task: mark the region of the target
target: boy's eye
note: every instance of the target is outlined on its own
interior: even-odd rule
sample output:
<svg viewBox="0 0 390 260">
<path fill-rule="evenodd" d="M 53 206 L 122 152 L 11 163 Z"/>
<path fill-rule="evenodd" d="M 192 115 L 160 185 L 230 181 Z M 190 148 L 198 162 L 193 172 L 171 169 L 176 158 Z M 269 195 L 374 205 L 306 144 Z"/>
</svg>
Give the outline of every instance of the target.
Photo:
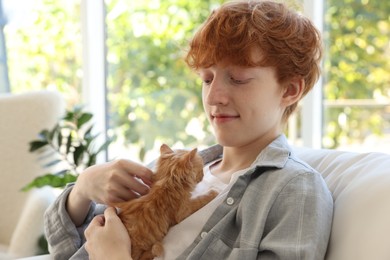
<svg viewBox="0 0 390 260">
<path fill-rule="evenodd" d="M 202 79 L 203 83 L 207 85 L 211 84 L 212 83 L 212 79 Z"/>
<path fill-rule="evenodd" d="M 230 78 L 233 83 L 236 84 L 244 84 L 248 82 L 250 80 L 248 79 L 243 79 L 245 80 L 240 79 L 236 79 L 233 77 Z"/>
<path fill-rule="evenodd" d="M 242 80 L 234 79 L 232 76 L 231 79 L 234 83 L 238 84 L 242 84 L 244 82 Z"/>
<path fill-rule="evenodd" d="M 199 77 L 204 85 L 210 85 L 212 83 L 213 79 L 214 78 L 212 74 L 206 71 L 202 70 L 198 72 Z"/>
</svg>

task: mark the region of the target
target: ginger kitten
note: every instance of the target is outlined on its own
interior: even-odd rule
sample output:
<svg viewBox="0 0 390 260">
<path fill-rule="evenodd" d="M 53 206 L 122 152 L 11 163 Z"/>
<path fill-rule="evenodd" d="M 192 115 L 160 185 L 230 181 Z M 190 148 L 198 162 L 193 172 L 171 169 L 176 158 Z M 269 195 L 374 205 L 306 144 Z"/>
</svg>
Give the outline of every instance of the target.
<svg viewBox="0 0 390 260">
<path fill-rule="evenodd" d="M 134 260 L 140 259 L 144 260 L 163 255 L 164 251 L 162 244 L 162 240 L 167 233 L 170 227 L 178 223 L 191 214 L 205 205 L 218 195 L 216 191 L 210 191 L 206 194 L 191 199 L 191 193 L 195 187 L 203 178 L 203 160 L 197 153 L 197 148 L 190 151 L 182 150 L 173 150 L 164 143 L 160 148 L 160 156 L 157 162 L 156 172 L 153 177 L 153 184 L 148 194 L 137 199 L 131 200 L 127 202 L 118 203 L 114 205 L 121 209 L 119 216 L 126 227 L 131 238 L 132 256 Z"/>
</svg>

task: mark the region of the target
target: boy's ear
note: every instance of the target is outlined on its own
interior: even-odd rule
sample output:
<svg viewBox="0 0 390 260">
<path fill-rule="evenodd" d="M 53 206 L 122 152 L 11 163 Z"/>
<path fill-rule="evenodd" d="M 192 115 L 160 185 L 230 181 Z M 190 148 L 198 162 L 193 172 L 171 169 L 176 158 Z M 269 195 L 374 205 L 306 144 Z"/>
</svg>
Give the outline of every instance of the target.
<svg viewBox="0 0 390 260">
<path fill-rule="evenodd" d="M 282 102 L 286 105 L 286 107 L 297 102 L 301 99 L 304 90 L 305 84 L 304 79 L 302 78 L 297 78 L 299 77 L 291 79 L 288 83 L 287 81 L 285 88 L 283 90 L 283 94 L 282 98 L 283 98 Z"/>
</svg>

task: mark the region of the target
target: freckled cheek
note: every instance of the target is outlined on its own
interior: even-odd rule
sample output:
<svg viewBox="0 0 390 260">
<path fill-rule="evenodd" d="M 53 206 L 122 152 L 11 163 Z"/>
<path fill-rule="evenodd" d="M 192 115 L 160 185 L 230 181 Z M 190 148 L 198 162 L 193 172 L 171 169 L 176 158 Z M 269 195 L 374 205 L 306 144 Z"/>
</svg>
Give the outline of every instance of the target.
<svg viewBox="0 0 390 260">
<path fill-rule="evenodd" d="M 202 101 L 204 105 L 207 104 L 207 99 L 208 93 L 206 89 L 204 88 L 206 87 L 202 87 L 202 94 L 201 92 L 202 96 Z"/>
<path fill-rule="evenodd" d="M 243 111 L 242 116 L 248 119 L 253 120 L 258 120 L 265 119 L 269 117 L 273 117 L 272 108 L 272 106 L 265 101 L 263 101 L 256 99 L 258 100 L 246 100 L 246 103 L 242 103 Z"/>
<path fill-rule="evenodd" d="M 205 112 L 208 112 L 208 107 L 209 107 L 207 103 L 207 96 L 204 90 L 202 90 L 202 100 L 203 108 Z"/>
<path fill-rule="evenodd" d="M 208 120 L 212 119 L 210 117 L 210 107 L 208 105 L 204 104 L 203 107 L 205 113 Z"/>
<path fill-rule="evenodd" d="M 202 92 L 201 90 L 202 97 L 202 101 L 205 102 L 206 94 L 206 92 L 202 86 Z"/>
<path fill-rule="evenodd" d="M 207 116 L 208 120 L 211 120 L 210 115 L 211 109 L 212 111 L 212 105 L 209 104 L 208 96 L 208 92 L 204 90 L 202 92 L 202 98 L 203 108 L 206 114 L 206 118 Z"/>
</svg>

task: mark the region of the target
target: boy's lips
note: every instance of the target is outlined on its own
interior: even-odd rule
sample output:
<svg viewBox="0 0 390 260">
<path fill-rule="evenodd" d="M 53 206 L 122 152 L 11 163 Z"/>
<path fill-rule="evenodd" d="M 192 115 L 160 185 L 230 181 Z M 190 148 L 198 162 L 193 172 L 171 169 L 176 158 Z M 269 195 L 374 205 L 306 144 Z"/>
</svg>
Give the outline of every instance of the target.
<svg viewBox="0 0 390 260">
<path fill-rule="evenodd" d="M 222 123 L 231 121 L 236 119 L 240 117 L 239 115 L 227 114 L 211 114 L 211 120 L 217 123 Z"/>
</svg>

